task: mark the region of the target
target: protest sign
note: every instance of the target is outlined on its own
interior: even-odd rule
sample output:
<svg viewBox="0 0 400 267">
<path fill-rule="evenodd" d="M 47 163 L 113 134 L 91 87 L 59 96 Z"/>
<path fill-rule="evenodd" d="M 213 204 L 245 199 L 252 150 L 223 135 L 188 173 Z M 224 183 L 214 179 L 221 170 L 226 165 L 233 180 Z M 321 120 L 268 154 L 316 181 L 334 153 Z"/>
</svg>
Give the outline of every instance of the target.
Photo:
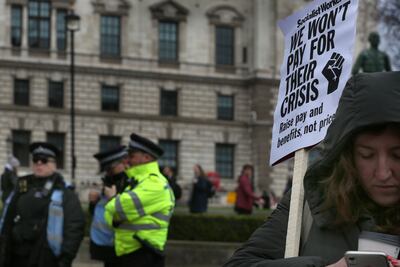
<svg viewBox="0 0 400 267">
<path fill-rule="evenodd" d="M 274 116 L 274 121 L 271 145 L 270 164 L 274 165 L 280 161 L 293 155 L 299 149 L 315 145 L 324 138 L 328 127 L 335 117 L 336 108 L 343 89 L 351 73 L 353 47 L 354 46 L 358 0 L 315 0 L 303 9 L 282 20 L 278 23 L 285 36 L 285 46 L 283 63 L 281 69 L 281 79 L 277 104 Z"/>
</svg>

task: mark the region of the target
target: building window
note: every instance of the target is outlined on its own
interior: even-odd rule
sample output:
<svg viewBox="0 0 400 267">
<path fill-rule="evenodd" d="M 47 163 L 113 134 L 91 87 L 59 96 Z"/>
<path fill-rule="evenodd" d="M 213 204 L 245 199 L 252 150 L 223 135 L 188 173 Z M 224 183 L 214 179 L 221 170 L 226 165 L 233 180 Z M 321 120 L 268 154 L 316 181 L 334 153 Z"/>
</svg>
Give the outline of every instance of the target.
<svg viewBox="0 0 400 267">
<path fill-rule="evenodd" d="M 161 90 L 160 103 L 160 115 L 172 116 L 176 116 L 177 114 L 177 91 L 163 90 Z"/>
<path fill-rule="evenodd" d="M 17 79 L 15 79 L 14 82 L 14 104 L 17 105 L 25 106 L 29 106 L 29 100 L 30 96 L 29 89 L 29 80 Z"/>
<path fill-rule="evenodd" d="M 57 168 L 60 169 L 64 169 L 65 163 L 64 165 L 65 153 L 65 134 L 63 133 L 48 132 L 47 135 L 47 142 L 55 146 L 60 152 L 60 154 L 57 159 Z"/>
<path fill-rule="evenodd" d="M 116 147 L 121 145 L 121 138 L 120 136 L 102 135 L 101 134 L 99 141 L 99 148 L 100 152 L 102 152 L 111 149 L 116 148 Z"/>
<path fill-rule="evenodd" d="M 29 159 L 29 153 L 30 155 L 29 148 L 31 136 L 31 135 L 30 131 L 20 130 L 13 130 L 12 133 L 12 152 L 15 157 L 20 161 L 21 166 L 23 166 L 28 167 L 30 162 Z"/>
<path fill-rule="evenodd" d="M 65 17 L 67 13 L 68 12 L 64 9 L 58 9 L 57 12 L 57 22 L 56 26 L 57 30 L 57 49 L 60 51 L 65 51 L 66 49 L 66 35 L 67 37 L 66 30 L 66 21 Z"/>
<path fill-rule="evenodd" d="M 102 94 L 101 92 L 102 100 L 102 110 L 105 111 L 119 111 L 119 88 L 116 86 L 111 86 L 103 85 L 102 88 Z"/>
<path fill-rule="evenodd" d="M 234 98 L 233 96 L 225 95 L 218 95 L 217 106 L 217 118 L 220 120 L 233 120 L 234 118 Z"/>
<path fill-rule="evenodd" d="M 120 55 L 120 17 L 116 16 L 101 16 L 101 56 L 110 56 L 115 57 Z"/>
<path fill-rule="evenodd" d="M 178 169 L 178 141 L 166 140 L 159 140 L 159 145 L 164 151 L 164 153 L 162 157 L 158 160 L 160 168 L 162 169 L 167 166 L 170 167 L 177 173 Z"/>
<path fill-rule="evenodd" d="M 12 5 L 11 8 L 11 42 L 12 46 L 17 47 L 21 46 L 22 32 L 22 6 L 18 5 Z"/>
<path fill-rule="evenodd" d="M 216 144 L 216 169 L 219 174 L 224 178 L 233 178 L 234 176 L 234 145 L 230 144 Z"/>
<path fill-rule="evenodd" d="M 216 64 L 219 65 L 233 65 L 234 63 L 234 28 L 229 26 L 216 26 Z"/>
<path fill-rule="evenodd" d="M 159 57 L 160 61 L 178 61 L 178 23 L 169 21 L 159 21 Z"/>
<path fill-rule="evenodd" d="M 28 13 L 29 19 L 28 42 L 30 48 L 36 48 L 49 49 L 50 43 L 50 27 L 51 9 L 50 4 L 48 0 L 29 0 Z"/>
<path fill-rule="evenodd" d="M 63 82 L 49 81 L 48 88 L 48 105 L 49 107 L 58 108 L 63 108 L 64 106 L 64 84 Z"/>
</svg>

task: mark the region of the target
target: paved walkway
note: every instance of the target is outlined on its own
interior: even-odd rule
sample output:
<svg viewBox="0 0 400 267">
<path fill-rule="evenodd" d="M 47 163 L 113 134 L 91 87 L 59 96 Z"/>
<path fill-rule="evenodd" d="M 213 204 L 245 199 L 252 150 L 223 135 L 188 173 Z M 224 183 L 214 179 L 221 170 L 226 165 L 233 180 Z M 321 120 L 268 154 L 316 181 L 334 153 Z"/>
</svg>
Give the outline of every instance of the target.
<svg viewBox="0 0 400 267">
<path fill-rule="evenodd" d="M 77 256 L 74 261 L 72 267 L 103 267 L 103 266 L 102 262 L 93 260 L 90 259 L 89 250 L 89 242 L 88 238 L 85 238 L 82 242 Z"/>
</svg>

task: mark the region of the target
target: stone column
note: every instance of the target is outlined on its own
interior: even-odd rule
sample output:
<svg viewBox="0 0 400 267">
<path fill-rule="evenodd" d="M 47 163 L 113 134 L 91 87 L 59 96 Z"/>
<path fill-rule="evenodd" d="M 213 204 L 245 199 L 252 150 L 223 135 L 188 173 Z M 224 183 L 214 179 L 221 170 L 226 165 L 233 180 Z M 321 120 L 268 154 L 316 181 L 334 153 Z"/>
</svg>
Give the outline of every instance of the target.
<svg viewBox="0 0 400 267">
<path fill-rule="evenodd" d="M 50 12 L 51 12 L 50 17 L 50 48 L 51 58 L 57 58 L 57 10 L 56 8 L 52 8 Z"/>
<path fill-rule="evenodd" d="M 28 7 L 27 5 L 23 5 L 22 8 L 22 32 L 21 36 L 22 40 L 21 45 L 22 56 L 28 56 L 28 41 L 29 35 L 28 37 L 29 32 L 28 19 L 29 21 L 28 14 Z"/>
<path fill-rule="evenodd" d="M 276 0 L 254 0 L 254 37 L 254 68 L 256 75 L 260 75 L 266 77 L 272 77 L 275 75 L 277 66 L 276 57 Z"/>
<path fill-rule="evenodd" d="M 278 83 L 279 82 L 271 79 L 255 79 L 251 81 L 249 89 L 252 95 L 252 113 L 253 113 L 251 125 L 252 133 L 252 140 L 253 162 L 257 171 L 256 175 L 257 181 L 257 185 L 260 190 L 268 190 L 272 181 L 270 175 L 271 169 L 269 166 L 270 142 L 271 142 L 272 124 L 273 120 L 272 116 L 274 107 L 271 100 L 274 96 L 273 91 L 277 89 Z"/>
</svg>

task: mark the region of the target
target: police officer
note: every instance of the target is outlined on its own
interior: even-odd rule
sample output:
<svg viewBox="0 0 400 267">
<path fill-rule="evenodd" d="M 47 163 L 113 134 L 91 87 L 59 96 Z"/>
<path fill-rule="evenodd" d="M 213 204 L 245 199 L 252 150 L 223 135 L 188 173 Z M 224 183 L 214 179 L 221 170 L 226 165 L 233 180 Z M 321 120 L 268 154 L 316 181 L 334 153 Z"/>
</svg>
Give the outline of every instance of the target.
<svg viewBox="0 0 400 267">
<path fill-rule="evenodd" d="M 156 160 L 163 154 L 163 150 L 157 145 L 151 141 L 143 137 L 133 133 L 129 145 L 128 160 L 130 167 L 126 172 L 128 177 L 134 181 L 137 185 L 129 185 L 124 192 L 117 194 L 115 186 L 105 188 L 105 193 L 111 200 L 107 203 L 105 216 L 106 222 L 114 227 L 115 231 L 115 243 L 116 253 L 121 261 L 121 266 L 150 267 L 158 267 L 164 266 L 164 248 L 167 238 L 169 220 L 172 214 L 175 200 L 171 189 L 165 177 L 160 173 L 158 164 Z"/>
<path fill-rule="evenodd" d="M 63 267 L 70 266 L 77 252 L 84 233 L 84 216 L 78 198 L 75 193 L 67 187 L 62 176 L 56 171 L 57 167 L 56 160 L 59 153 L 58 149 L 49 143 L 37 142 L 30 145 L 30 151 L 32 155 L 32 166 L 33 174 L 18 178 L 16 188 L 7 198 L 0 221 L 1 245 L 0 266 L 14 266 L 23 267 L 28 266 L 45 267 L 54 266 Z"/>
<path fill-rule="evenodd" d="M 102 191 L 102 193 L 94 208 L 93 218 L 90 230 L 90 250 L 91 258 L 105 262 L 104 263 L 104 267 L 118 267 L 119 265 L 115 252 L 114 243 L 114 232 L 111 226 L 107 225 L 104 219 L 105 204 L 109 201 Z M 125 146 L 120 146 L 92 155 L 98 160 L 100 167 L 100 172 L 104 173 L 103 179 L 103 185 L 108 186 L 115 185 L 118 193 L 122 193 L 127 185 L 128 180 L 125 172 L 124 172 L 127 166 L 127 150 Z"/>
</svg>

